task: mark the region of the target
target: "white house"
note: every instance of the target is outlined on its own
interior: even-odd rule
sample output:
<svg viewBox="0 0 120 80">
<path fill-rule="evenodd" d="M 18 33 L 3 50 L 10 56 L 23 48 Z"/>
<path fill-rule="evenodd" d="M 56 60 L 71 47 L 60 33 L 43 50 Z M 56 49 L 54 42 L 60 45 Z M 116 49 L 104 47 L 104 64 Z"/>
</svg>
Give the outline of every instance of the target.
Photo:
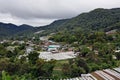
<svg viewBox="0 0 120 80">
<path fill-rule="evenodd" d="M 115 50 L 116 54 L 118 52 L 120 52 L 120 50 Z"/>
<path fill-rule="evenodd" d="M 34 48 L 32 47 L 26 47 L 26 53 L 28 54 L 33 51 L 34 51 Z"/>
</svg>

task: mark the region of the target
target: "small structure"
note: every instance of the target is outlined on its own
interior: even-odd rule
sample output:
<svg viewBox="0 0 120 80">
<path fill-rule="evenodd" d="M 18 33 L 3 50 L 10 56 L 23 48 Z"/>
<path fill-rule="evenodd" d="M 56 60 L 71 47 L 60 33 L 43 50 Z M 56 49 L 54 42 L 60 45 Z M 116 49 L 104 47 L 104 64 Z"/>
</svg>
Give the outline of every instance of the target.
<svg viewBox="0 0 120 80">
<path fill-rule="evenodd" d="M 50 45 L 49 44 L 48 49 L 47 51 L 52 52 L 58 52 L 59 48 L 60 50 L 60 45 Z"/>
<path fill-rule="evenodd" d="M 107 36 L 108 35 L 116 33 L 117 30 L 115 30 L 117 29 L 106 32 Z"/>
<path fill-rule="evenodd" d="M 29 53 L 34 51 L 34 48 L 32 47 L 26 47 L 26 53 L 29 54 Z"/>
<path fill-rule="evenodd" d="M 8 40 L 4 40 L 0 42 L 1 44 L 11 42 Z"/>
<path fill-rule="evenodd" d="M 115 54 L 116 53 L 120 52 L 120 50 L 115 50 Z"/>
<path fill-rule="evenodd" d="M 47 36 L 44 36 L 39 38 L 41 41 L 48 41 L 48 37 Z"/>
<path fill-rule="evenodd" d="M 16 48 L 12 46 L 8 46 L 6 49 L 9 51 L 12 51 L 12 53 L 15 49 Z"/>
<path fill-rule="evenodd" d="M 15 43 L 20 44 L 24 44 L 25 42 L 26 41 L 21 41 L 15 40 L 17 41 L 14 41 L 10 44 L 17 44 Z"/>
</svg>

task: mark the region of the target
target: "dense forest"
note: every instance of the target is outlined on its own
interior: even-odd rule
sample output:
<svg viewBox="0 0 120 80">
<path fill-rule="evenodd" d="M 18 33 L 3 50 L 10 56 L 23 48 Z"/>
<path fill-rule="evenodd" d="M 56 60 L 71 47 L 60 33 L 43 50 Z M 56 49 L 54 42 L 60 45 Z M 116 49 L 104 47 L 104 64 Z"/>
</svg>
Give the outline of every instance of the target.
<svg viewBox="0 0 120 80">
<path fill-rule="evenodd" d="M 86 32 L 99 31 L 103 31 L 105 32 L 116 29 L 120 29 L 120 10 L 119 8 L 107 9 L 97 8 L 99 9 L 96 9 L 87 13 L 83 13 L 77 16 L 70 19 L 60 20 L 56 21 L 51 24 L 44 27 L 43 29 L 46 30 L 48 30 L 43 33 L 43 34 L 45 33 L 52 32 L 50 31 L 55 32 L 66 30 L 70 31 L 79 29 L 80 28 Z M 40 27 L 41 29 L 43 28 L 41 27 Z"/>
<path fill-rule="evenodd" d="M 1 21 L 0 26 L 0 38 L 3 39 L 13 37 L 20 36 L 18 37 L 23 36 L 29 35 L 32 34 L 35 30 L 36 32 L 35 28 L 34 28 L 31 26 L 25 24 L 18 26 L 14 24 L 8 23 L 9 24 L 5 23 L 2 23 Z"/>
</svg>

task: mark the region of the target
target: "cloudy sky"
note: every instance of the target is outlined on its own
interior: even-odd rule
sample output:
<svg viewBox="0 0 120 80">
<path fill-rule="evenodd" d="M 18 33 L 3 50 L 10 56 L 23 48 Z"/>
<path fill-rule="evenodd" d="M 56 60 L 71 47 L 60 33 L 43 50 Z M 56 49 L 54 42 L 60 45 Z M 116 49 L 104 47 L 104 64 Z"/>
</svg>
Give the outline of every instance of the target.
<svg viewBox="0 0 120 80">
<path fill-rule="evenodd" d="M 49 24 L 55 20 L 60 19 L 70 18 L 76 16 L 81 13 L 83 12 L 87 12 L 96 8 L 119 8 L 120 6 L 120 0 L 0 0 L 0 22 L 11 23 L 17 24 L 18 25 L 23 24 L 27 24 L 35 26 L 40 26 Z"/>
</svg>

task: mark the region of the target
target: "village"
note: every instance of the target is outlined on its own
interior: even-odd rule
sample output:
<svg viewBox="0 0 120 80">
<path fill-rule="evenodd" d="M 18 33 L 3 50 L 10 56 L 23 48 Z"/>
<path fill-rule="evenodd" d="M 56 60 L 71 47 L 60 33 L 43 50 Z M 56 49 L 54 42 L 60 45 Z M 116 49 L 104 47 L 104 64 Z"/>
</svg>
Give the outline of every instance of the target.
<svg viewBox="0 0 120 80">
<path fill-rule="evenodd" d="M 47 61 L 54 60 L 63 60 L 72 59 L 76 58 L 77 54 L 74 50 L 74 47 L 70 47 L 68 44 L 64 45 L 50 40 L 48 40 L 48 38 L 44 36 L 45 37 L 41 37 L 39 38 L 40 43 L 39 44 L 35 44 L 35 43 L 29 40 L 28 41 L 18 40 L 13 40 L 15 41 L 9 40 L 4 40 L 0 42 L 0 44 L 11 43 L 10 46 L 7 46 L 6 49 L 12 51 L 17 47 L 19 46 L 17 45 L 24 45 L 25 49 L 24 47 L 24 53 L 18 56 L 18 59 L 20 59 L 24 56 L 28 56 L 31 52 L 36 51 L 39 53 L 39 58 L 43 59 Z M 86 74 L 81 74 L 81 77 L 72 78 L 64 79 L 67 80 L 120 80 L 120 66 L 119 68 L 107 69 L 102 70 L 98 70 L 94 72 Z M 118 50 L 114 50 L 115 53 L 120 52 L 119 48 Z M 97 54 L 97 51 L 94 52 Z M 116 59 L 115 55 L 114 58 L 115 59 Z"/>
<path fill-rule="evenodd" d="M 32 40 L 30 41 L 29 39 L 28 41 L 18 40 L 13 41 L 11 40 L 4 40 L 0 42 L 1 44 L 5 43 L 9 43 L 12 45 L 8 46 L 7 45 L 7 50 L 13 51 L 17 46 L 18 48 L 18 45 L 22 45 L 26 48 L 24 50 L 25 53 L 19 56 L 20 59 L 22 56 L 26 56 L 30 53 L 34 51 L 38 51 L 36 52 L 40 53 L 39 58 L 41 58 L 47 60 L 52 60 L 50 59 L 58 60 L 71 59 L 76 57 L 76 55 L 74 51 L 74 47 L 70 47 L 69 45 L 62 45 L 56 42 L 50 40 L 49 41 L 47 37 L 40 37 L 39 39 L 40 43 L 37 44 L 32 42 Z M 34 37 L 33 38 L 34 40 Z"/>
<path fill-rule="evenodd" d="M 23 56 L 26 56 L 30 53 L 34 51 L 37 51 L 39 54 L 39 58 L 41 58 L 45 60 L 53 60 L 51 59 L 58 60 L 72 59 L 74 58 L 79 54 L 76 54 L 81 52 L 76 52 L 75 49 L 75 47 L 72 47 L 68 44 L 62 44 L 55 42 L 51 40 L 47 40 L 50 39 L 46 36 L 42 36 L 44 37 L 40 37 L 37 43 L 33 41 L 35 38 L 34 36 L 32 39 L 33 40 L 26 40 L 28 41 L 20 40 L 6 40 L 0 41 L 0 44 L 9 43 L 10 45 L 11 46 L 7 46 L 6 49 L 12 51 L 20 45 L 24 46 L 24 52 L 23 54 L 19 56 L 19 58 Z M 113 51 L 116 53 L 120 52 L 120 50 L 118 47 L 117 49 Z M 98 54 L 98 51 L 95 50 L 95 52 L 94 50 L 95 54 Z M 91 50 L 93 49 L 90 47 L 86 47 Z M 115 58 L 117 57 L 113 56 L 114 59 L 117 59 Z"/>
</svg>

